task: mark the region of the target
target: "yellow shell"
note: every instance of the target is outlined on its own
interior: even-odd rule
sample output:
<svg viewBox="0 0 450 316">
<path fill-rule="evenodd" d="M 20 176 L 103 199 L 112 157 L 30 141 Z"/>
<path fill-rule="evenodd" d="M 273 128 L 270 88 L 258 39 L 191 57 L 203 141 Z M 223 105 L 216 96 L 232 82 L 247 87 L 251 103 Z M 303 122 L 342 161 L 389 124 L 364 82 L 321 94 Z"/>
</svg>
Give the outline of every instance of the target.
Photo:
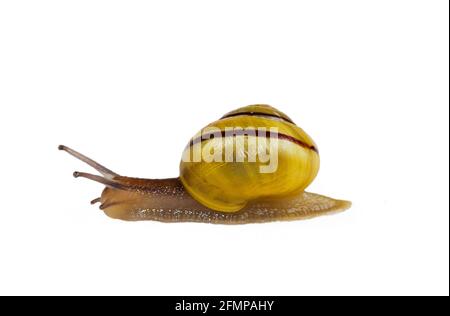
<svg viewBox="0 0 450 316">
<path fill-rule="evenodd" d="M 319 170 L 319 156 L 316 145 L 311 138 L 286 115 L 280 111 L 268 105 L 250 105 L 228 113 L 219 120 L 208 125 L 193 137 L 183 153 L 183 158 L 180 165 L 180 178 L 185 188 L 194 199 L 213 210 L 225 212 L 236 212 L 243 209 L 249 201 L 275 199 L 300 193 L 313 181 Z M 266 129 L 265 133 L 256 134 L 262 128 Z M 249 161 L 251 157 L 257 157 L 256 161 Z M 271 164 L 276 160 L 276 170 Z M 273 172 L 261 172 L 269 169 Z M 266 153 L 265 159 L 260 158 Z"/>
</svg>

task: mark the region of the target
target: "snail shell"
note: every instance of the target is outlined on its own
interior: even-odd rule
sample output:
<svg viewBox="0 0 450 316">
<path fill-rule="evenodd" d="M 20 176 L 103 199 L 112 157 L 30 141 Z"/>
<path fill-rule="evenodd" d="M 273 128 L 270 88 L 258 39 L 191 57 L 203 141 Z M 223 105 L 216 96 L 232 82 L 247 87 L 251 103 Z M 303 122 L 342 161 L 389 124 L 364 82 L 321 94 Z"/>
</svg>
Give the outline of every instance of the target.
<svg viewBox="0 0 450 316">
<path fill-rule="evenodd" d="M 182 161 L 180 165 L 180 178 L 185 188 L 191 196 L 202 204 L 214 210 L 225 212 L 237 212 L 246 206 L 248 202 L 266 198 L 275 199 L 301 193 L 313 180 L 319 171 L 319 158 L 317 147 L 311 138 L 285 114 L 267 105 L 251 105 L 228 113 L 219 120 L 208 125 L 191 140 L 183 155 L 185 157 L 200 140 L 200 135 L 205 136 L 201 145 L 205 148 L 212 148 L 222 153 L 218 162 L 188 162 Z M 271 148 L 277 152 L 277 168 L 272 172 L 261 173 L 261 167 L 267 166 L 266 162 L 257 161 L 249 162 L 246 158 L 248 151 L 236 151 L 239 141 L 242 145 L 241 148 L 248 149 L 248 142 L 257 143 L 257 150 L 263 148 L 259 143 L 264 142 L 276 143 L 277 148 Z M 213 129 L 219 130 L 222 137 L 210 138 L 207 131 Z M 224 162 L 223 154 L 227 152 L 231 152 L 236 155 L 228 162 Z M 233 134 L 226 138 L 224 129 L 233 127 Z M 258 136 L 257 128 L 266 127 L 266 133 Z M 277 134 L 268 140 L 266 138 L 271 136 L 269 129 L 277 130 Z M 244 157 L 236 157 L 240 152 Z M 232 141 L 223 141 L 227 138 Z M 254 156 L 259 156 L 259 152 Z"/>
</svg>

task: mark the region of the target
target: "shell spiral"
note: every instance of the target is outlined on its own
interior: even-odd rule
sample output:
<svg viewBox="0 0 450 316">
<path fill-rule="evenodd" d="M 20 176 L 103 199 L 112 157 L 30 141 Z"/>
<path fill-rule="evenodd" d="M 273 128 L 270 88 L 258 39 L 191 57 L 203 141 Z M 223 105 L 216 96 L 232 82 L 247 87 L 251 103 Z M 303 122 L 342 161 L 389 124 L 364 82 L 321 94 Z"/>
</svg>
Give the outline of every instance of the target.
<svg viewBox="0 0 450 316">
<path fill-rule="evenodd" d="M 186 190 L 195 200 L 213 210 L 224 212 L 236 212 L 242 209 L 250 202 L 261 200 L 271 200 L 290 196 L 301 193 L 314 179 L 318 173 L 320 161 L 317 147 L 312 139 L 284 113 L 270 106 L 257 104 L 243 107 L 228 113 L 219 120 L 208 125 L 193 137 L 185 148 L 180 166 L 180 179 Z"/>
</svg>

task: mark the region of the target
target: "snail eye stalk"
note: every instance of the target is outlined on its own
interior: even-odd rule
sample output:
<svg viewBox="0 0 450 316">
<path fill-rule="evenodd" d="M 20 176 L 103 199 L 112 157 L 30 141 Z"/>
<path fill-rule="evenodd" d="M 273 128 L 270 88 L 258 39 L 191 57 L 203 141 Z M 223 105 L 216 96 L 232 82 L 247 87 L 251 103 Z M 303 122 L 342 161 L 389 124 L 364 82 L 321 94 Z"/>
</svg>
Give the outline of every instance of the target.
<svg viewBox="0 0 450 316">
<path fill-rule="evenodd" d="M 66 146 L 62 145 L 61 145 L 57 148 L 68 153 L 74 157 L 84 162 L 95 169 L 105 177 L 111 179 L 119 175 L 88 157 Z"/>
</svg>

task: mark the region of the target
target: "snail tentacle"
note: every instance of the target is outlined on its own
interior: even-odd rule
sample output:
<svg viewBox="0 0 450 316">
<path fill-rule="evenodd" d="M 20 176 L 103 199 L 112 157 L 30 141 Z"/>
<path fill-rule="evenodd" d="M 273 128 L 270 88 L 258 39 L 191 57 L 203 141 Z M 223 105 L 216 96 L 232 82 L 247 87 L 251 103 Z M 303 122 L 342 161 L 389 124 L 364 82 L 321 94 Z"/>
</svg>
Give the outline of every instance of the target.
<svg viewBox="0 0 450 316">
<path fill-rule="evenodd" d="M 101 197 L 99 197 L 94 199 L 89 203 L 92 205 L 97 204 L 95 203 L 100 203 L 101 201 Z"/>
<path fill-rule="evenodd" d="M 84 162 L 99 172 L 104 176 L 110 179 L 111 179 L 119 175 L 88 157 L 66 146 L 62 145 L 61 144 L 58 148 L 58 149 L 66 152 L 78 159 Z"/>
<path fill-rule="evenodd" d="M 88 173 L 75 171 L 72 175 L 76 178 L 80 177 L 88 179 L 105 185 L 105 186 L 117 189 L 124 190 L 128 189 L 127 187 L 122 184 L 106 178 L 104 177 Z"/>
</svg>

